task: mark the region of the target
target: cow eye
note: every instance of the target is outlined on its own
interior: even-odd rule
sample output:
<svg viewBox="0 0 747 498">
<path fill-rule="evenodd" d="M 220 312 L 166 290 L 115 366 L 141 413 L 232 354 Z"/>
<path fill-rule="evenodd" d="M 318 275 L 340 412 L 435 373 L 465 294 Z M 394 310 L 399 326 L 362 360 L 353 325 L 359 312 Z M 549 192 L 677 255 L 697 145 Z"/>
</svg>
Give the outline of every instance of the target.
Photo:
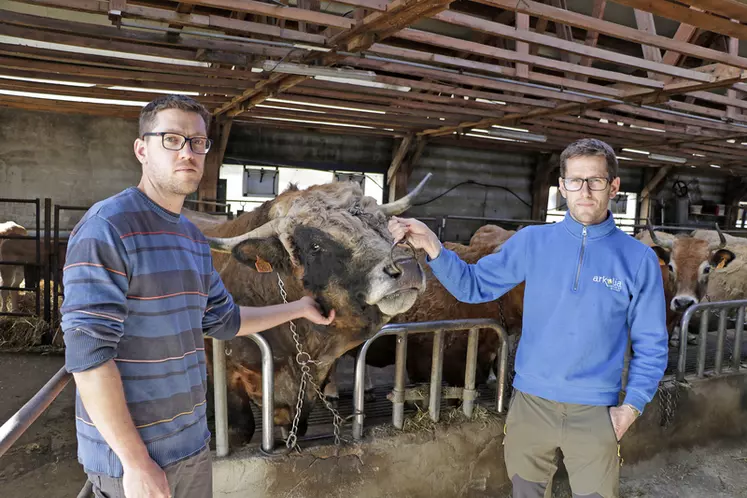
<svg viewBox="0 0 747 498">
<path fill-rule="evenodd" d="M 711 267 L 709 266 L 705 266 L 703 270 L 703 273 L 706 274 L 710 273 L 711 269 Z"/>
<path fill-rule="evenodd" d="M 321 248 L 319 244 L 312 244 L 311 248 L 313 252 L 318 252 Z"/>
<path fill-rule="evenodd" d="M 674 268 L 672 264 L 668 264 L 668 269 L 669 267 L 670 272 L 674 272 Z"/>
</svg>

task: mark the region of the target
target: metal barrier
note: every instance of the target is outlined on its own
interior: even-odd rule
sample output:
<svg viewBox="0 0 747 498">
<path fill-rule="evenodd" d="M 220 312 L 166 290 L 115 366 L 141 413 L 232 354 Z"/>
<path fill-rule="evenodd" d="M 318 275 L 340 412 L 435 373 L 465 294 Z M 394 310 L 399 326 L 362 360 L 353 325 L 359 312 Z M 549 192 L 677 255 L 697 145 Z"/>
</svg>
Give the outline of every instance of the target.
<svg viewBox="0 0 747 498">
<path fill-rule="evenodd" d="M 185 199 L 184 204 L 190 204 L 194 205 L 199 208 L 201 207 L 206 210 L 198 211 L 206 214 L 218 216 L 225 216 L 229 220 L 233 220 L 233 214 L 230 210 L 230 204 L 221 202 L 202 200 L 197 200 Z M 216 209 L 212 211 L 208 211 L 204 206 L 214 206 Z"/>
<path fill-rule="evenodd" d="M 225 341 L 213 339 L 213 374 L 215 406 L 216 450 L 216 456 L 223 457 L 229 453 L 228 437 L 226 366 Z M 262 377 L 262 441 L 261 446 L 262 450 L 269 453 L 274 449 L 274 375 L 273 356 L 269 343 L 259 334 L 252 334 L 247 337 L 255 342 L 261 351 Z"/>
<path fill-rule="evenodd" d="M 91 206 L 76 206 L 54 205 L 54 215 L 52 244 L 50 252 L 51 260 L 50 265 L 51 269 L 50 273 L 53 277 L 52 299 L 52 310 L 51 317 L 53 324 L 59 320 L 59 298 L 64 296 L 64 288 L 61 292 L 62 287 L 63 269 L 60 264 L 60 260 L 59 256 L 63 245 L 67 246 L 67 240 L 61 239 L 62 231 L 60 225 L 60 213 L 63 211 L 70 211 L 85 212 L 89 210 Z"/>
<path fill-rule="evenodd" d="M 464 414 L 468 417 L 472 416 L 477 395 L 475 382 L 478 350 L 479 329 L 491 329 L 497 333 L 500 339 L 500 346 L 498 350 L 499 364 L 496 386 L 496 410 L 502 414 L 504 405 L 505 380 L 508 357 L 508 337 L 506 331 L 494 319 L 467 319 L 461 320 L 440 321 L 386 325 L 373 337 L 364 343 L 356 359 L 354 394 L 353 439 L 360 440 L 363 434 L 365 369 L 367 352 L 373 342 L 381 337 L 388 335 L 398 335 L 397 342 L 395 364 L 395 385 L 392 393 L 393 413 L 393 425 L 400 430 L 404 427 L 405 379 L 408 335 L 418 333 L 434 333 L 429 402 L 429 417 L 435 422 L 439 421 L 442 392 L 442 377 L 444 338 L 444 332 L 469 330 L 465 376 L 465 384 L 461 396 Z"/>
<path fill-rule="evenodd" d="M 63 367 L 17 412 L 0 427 L 0 458 L 42 414 L 67 385 L 73 376 Z M 216 453 L 218 457 L 225 457 L 228 453 L 227 389 L 226 382 L 225 341 L 213 340 L 213 366 L 216 434 Z M 273 400 L 274 390 L 274 376 L 272 352 L 268 342 L 259 334 L 247 336 L 256 343 L 261 351 L 263 380 L 262 384 L 263 392 L 262 421 L 263 430 L 262 437 L 262 449 L 267 452 L 274 450 L 274 404 Z"/>
<path fill-rule="evenodd" d="M 4 260 L 0 261 L 1 266 L 21 267 L 33 266 L 37 271 L 43 267 L 41 256 L 42 242 L 41 211 L 41 199 L 23 199 L 1 198 L 0 203 L 23 204 L 32 204 L 35 208 L 35 228 L 33 236 L 29 235 L 23 236 L 0 236 L 0 241 L 8 239 L 36 240 L 36 257 L 34 262 L 11 260 Z M 1 282 L 0 290 L 4 291 L 19 292 L 35 292 L 35 313 L 26 313 L 15 310 L 12 312 L 0 312 L 0 316 L 12 316 L 16 317 L 41 316 L 41 296 L 38 279 L 34 283 L 33 287 L 29 287 L 29 282 L 25 282 L 26 287 L 6 285 L 6 282 Z M 51 199 L 45 199 L 45 210 L 51 202 Z"/>
<path fill-rule="evenodd" d="M 731 368 L 735 373 L 740 371 L 742 356 L 742 344 L 744 329 L 746 300 L 699 303 L 688 308 L 681 319 L 679 353 L 676 378 L 679 382 L 685 379 L 686 371 L 688 340 L 688 328 L 693 317 L 696 313 L 701 312 L 700 322 L 698 351 L 696 367 L 696 374 L 699 379 L 705 377 L 707 349 L 707 338 L 709 331 L 708 325 L 709 311 L 719 310 L 719 321 L 718 326 L 714 368 L 713 373 L 719 376 L 723 371 L 724 349 L 727 327 L 728 312 L 737 308 L 737 314 L 734 343 L 734 349 L 732 355 Z"/>
<path fill-rule="evenodd" d="M 7 421 L 0 428 L 0 458 L 28 428 L 47 408 L 61 392 L 72 378 L 72 374 L 68 373 L 63 367 L 17 412 Z"/>
<path fill-rule="evenodd" d="M 533 225 L 538 225 L 549 224 L 545 221 L 531 220 L 512 219 L 469 216 L 447 215 L 442 217 L 439 224 L 438 223 L 436 234 L 440 241 L 444 242 L 447 224 L 449 220 L 466 221 L 474 221 L 481 222 L 483 226 L 487 224 L 508 225 L 514 227 Z"/>
</svg>

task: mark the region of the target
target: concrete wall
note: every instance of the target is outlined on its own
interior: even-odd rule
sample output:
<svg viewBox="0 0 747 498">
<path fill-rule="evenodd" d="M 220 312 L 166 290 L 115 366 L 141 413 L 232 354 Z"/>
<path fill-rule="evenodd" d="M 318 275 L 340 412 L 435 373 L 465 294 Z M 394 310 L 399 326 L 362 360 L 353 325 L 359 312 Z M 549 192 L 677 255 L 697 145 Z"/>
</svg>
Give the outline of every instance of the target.
<svg viewBox="0 0 747 498">
<path fill-rule="evenodd" d="M 50 197 L 55 204 L 87 206 L 137 183 L 140 177 L 140 166 L 133 152 L 133 142 L 137 135 L 137 121 L 59 113 L 46 113 L 0 108 L 0 198 L 41 198 Z M 25 226 L 33 227 L 34 221 L 33 207 L 0 202 L 0 221 L 13 220 Z M 71 213 L 68 222 L 73 223 L 81 214 Z"/>
<path fill-rule="evenodd" d="M 319 446 L 304 449 L 302 453 L 268 458 L 251 451 L 244 451 L 214 462 L 214 493 L 216 497 L 252 496 L 258 498 L 282 496 L 289 498 L 355 497 L 360 498 L 405 497 L 409 498 L 506 497 L 510 489 L 503 458 L 503 425 L 500 417 L 454 425 L 439 425 L 429 430 L 407 433 L 367 428 L 367 438 L 361 444 L 344 445 L 336 456 L 333 446 Z M 623 474 L 626 466 L 672 449 L 686 448 L 747 436 L 747 375 L 742 373 L 703 380 L 693 380 L 678 389 L 672 424 L 662 427 L 662 406 L 658 395 L 622 440 Z M 561 467 L 554 484 L 555 497 L 568 497 L 567 475 Z"/>
<path fill-rule="evenodd" d="M 532 184 L 537 158 L 536 154 L 502 153 L 498 147 L 494 149 L 472 149 L 434 144 L 429 144 L 425 148 L 418 164 L 411 175 L 408 187 L 412 190 L 429 172 L 434 174 L 417 201 L 432 203 L 412 208 L 408 214 L 417 217 L 439 217 L 447 215 L 512 219 L 529 219 L 531 215 Z M 467 241 L 482 222 L 457 221 L 448 223 L 444 235 L 444 240 L 457 241 Z M 433 199 L 459 184 L 469 180 L 490 186 L 467 184 L 458 187 L 437 199 Z"/>
</svg>

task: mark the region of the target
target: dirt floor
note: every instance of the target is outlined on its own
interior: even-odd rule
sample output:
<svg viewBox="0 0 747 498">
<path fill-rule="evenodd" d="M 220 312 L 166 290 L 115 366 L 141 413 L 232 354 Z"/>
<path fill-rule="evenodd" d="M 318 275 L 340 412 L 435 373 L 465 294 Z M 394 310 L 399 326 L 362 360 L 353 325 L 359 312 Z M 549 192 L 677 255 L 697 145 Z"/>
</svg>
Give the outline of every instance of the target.
<svg viewBox="0 0 747 498">
<path fill-rule="evenodd" d="M 74 430 L 74 389 L 70 384 L 62 394 L 6 455 L 0 458 L 0 496 L 7 498 L 42 496 L 49 498 L 75 497 L 85 481 L 85 476 L 76 460 L 76 446 Z M 621 498 L 747 498 L 747 442 L 742 441 L 729 444 L 725 443 L 692 450 L 672 452 L 638 464 L 622 466 Z M 63 364 L 63 357 L 0 353 L 0 423 L 4 422 L 24 404 Z M 569 494 L 555 493 L 556 498 L 567 498 Z"/>
</svg>

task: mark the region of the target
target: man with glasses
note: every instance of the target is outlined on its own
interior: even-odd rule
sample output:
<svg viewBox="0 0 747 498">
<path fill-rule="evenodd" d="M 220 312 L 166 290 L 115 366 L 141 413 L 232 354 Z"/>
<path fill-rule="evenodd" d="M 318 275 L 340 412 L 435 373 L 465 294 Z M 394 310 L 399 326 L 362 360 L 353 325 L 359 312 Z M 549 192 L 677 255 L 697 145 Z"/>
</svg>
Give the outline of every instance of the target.
<svg viewBox="0 0 747 498">
<path fill-rule="evenodd" d="M 618 498 L 619 479 L 619 441 L 654 396 L 667 364 L 666 307 L 658 258 L 650 248 L 618 229 L 607 204 L 620 190 L 617 159 L 609 145 L 596 139 L 582 139 L 571 144 L 561 153 L 559 189 L 569 209 L 562 223 L 525 227 L 509 239 L 497 253 L 486 256 L 473 265 L 464 263 L 452 252 L 442 247 L 437 237 L 423 223 L 412 219 L 392 219 L 388 227 L 396 240 L 405 239 L 428 253 L 428 262 L 435 276 L 460 301 L 474 303 L 495 300 L 521 282 L 525 282 L 523 333 L 516 356 L 514 390 L 506 422 L 505 459 L 515 498 L 540 498 L 551 495 L 550 483 L 557 467 L 555 456 L 557 448 L 561 448 L 575 497 Z M 624 398 L 620 399 L 622 371 L 629 335 L 633 351 Z"/>
<path fill-rule="evenodd" d="M 198 189 L 211 143 L 206 130 L 211 116 L 202 105 L 189 97 L 167 94 L 142 108 L 134 152 L 142 167 L 141 183 L 92 206 L 70 236 L 63 279 L 65 288 L 62 323 L 66 347 L 66 369 L 74 374 L 76 385 L 76 423 L 79 456 L 97 497 L 121 498 L 212 497 L 212 470 L 208 443 L 210 438 L 206 417 L 206 361 L 203 334 L 225 340 L 262 331 L 301 317 L 326 326 L 335 318 L 334 310 L 326 318 L 310 296 L 288 304 L 258 308 L 236 306 L 213 267 L 209 246 L 200 231 L 180 213 L 185 197 Z"/>
</svg>

